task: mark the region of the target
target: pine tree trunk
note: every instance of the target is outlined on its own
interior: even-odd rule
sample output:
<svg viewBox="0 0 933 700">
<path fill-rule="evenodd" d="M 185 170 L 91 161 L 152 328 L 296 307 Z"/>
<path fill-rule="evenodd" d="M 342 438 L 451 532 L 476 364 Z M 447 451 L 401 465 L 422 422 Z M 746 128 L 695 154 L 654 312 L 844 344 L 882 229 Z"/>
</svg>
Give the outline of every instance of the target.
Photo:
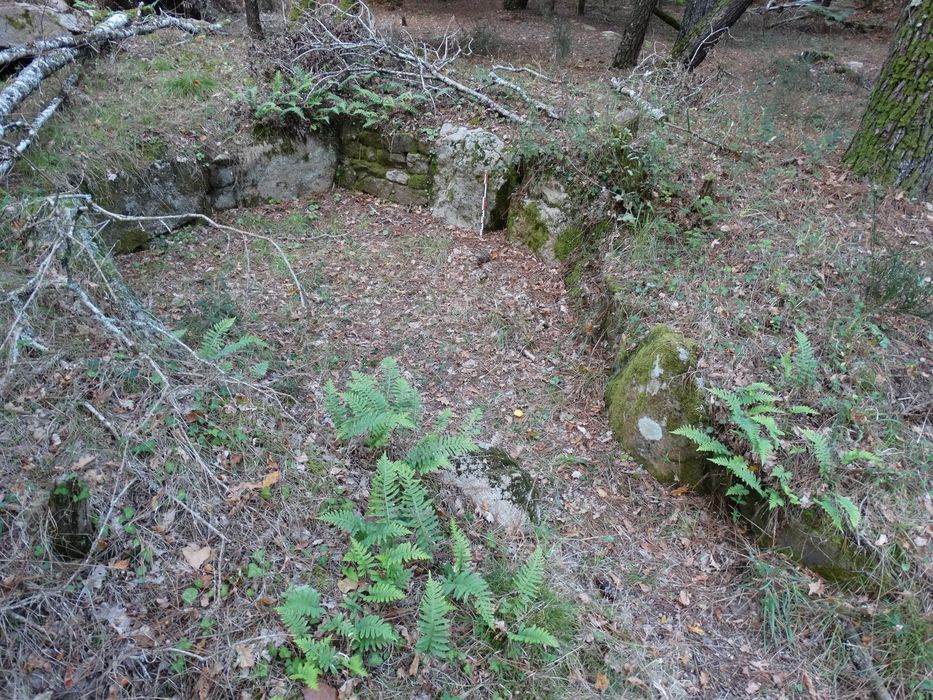
<svg viewBox="0 0 933 700">
<path fill-rule="evenodd" d="M 657 0 L 636 0 L 626 24 L 622 31 L 622 36 L 611 67 L 618 69 L 632 68 L 637 64 L 638 56 L 642 47 L 650 19 Z"/>
<path fill-rule="evenodd" d="M 899 187 L 912 196 L 929 201 L 933 192 L 933 46 L 933 0 L 914 0 L 908 2 L 894 35 L 891 50 L 871 93 L 869 102 L 858 129 L 844 156 L 844 162 L 857 174 L 866 175 L 875 182 Z"/>
<path fill-rule="evenodd" d="M 682 64 L 685 69 L 691 71 L 701 64 L 712 47 L 727 33 L 729 28 L 736 23 L 748 7 L 752 4 L 752 0 L 718 0 L 708 12 L 677 42 L 672 50 L 672 58 Z"/>
<path fill-rule="evenodd" d="M 503 0 L 503 6 L 505 10 L 523 10 L 527 9 L 528 0 Z"/>
<path fill-rule="evenodd" d="M 680 24 L 680 30 L 677 37 L 679 43 L 685 36 L 709 10 L 713 7 L 715 0 L 687 0 L 686 6 Z"/>
<path fill-rule="evenodd" d="M 244 0 L 245 13 L 247 26 L 250 36 L 255 39 L 262 39 L 263 35 L 258 0 Z"/>
</svg>

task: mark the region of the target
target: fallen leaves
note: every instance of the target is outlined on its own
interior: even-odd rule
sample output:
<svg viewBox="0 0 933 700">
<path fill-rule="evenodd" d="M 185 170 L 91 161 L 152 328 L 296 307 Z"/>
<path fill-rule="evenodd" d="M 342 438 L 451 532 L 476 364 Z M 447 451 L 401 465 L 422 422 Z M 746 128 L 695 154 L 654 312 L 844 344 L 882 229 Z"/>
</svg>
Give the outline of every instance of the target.
<svg viewBox="0 0 933 700">
<path fill-rule="evenodd" d="M 302 692 L 303 700 L 337 700 L 338 694 L 337 689 L 318 680 L 318 687 L 314 689 L 310 688 L 304 688 Z"/>
<path fill-rule="evenodd" d="M 182 549 L 182 555 L 185 560 L 194 571 L 198 571 L 202 565 L 210 559 L 213 553 L 211 547 L 207 545 L 200 547 L 194 544 L 190 544 Z"/>
<path fill-rule="evenodd" d="M 596 692 L 603 693 L 608 689 L 609 685 L 609 679 L 605 674 L 601 673 L 597 673 L 594 684 L 594 688 Z"/>
</svg>

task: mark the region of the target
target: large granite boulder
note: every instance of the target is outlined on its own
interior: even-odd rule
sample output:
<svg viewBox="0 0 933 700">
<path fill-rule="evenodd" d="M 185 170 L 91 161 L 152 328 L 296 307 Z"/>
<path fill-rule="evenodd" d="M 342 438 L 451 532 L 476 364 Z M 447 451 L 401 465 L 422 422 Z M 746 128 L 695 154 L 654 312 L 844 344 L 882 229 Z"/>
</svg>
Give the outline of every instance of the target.
<svg viewBox="0 0 933 700">
<path fill-rule="evenodd" d="M 435 143 L 436 163 L 432 209 L 434 216 L 456 226 L 478 231 L 482 225 L 488 231 L 505 227 L 509 204 L 509 199 L 518 179 L 517 170 L 507 156 L 505 143 L 493 133 L 484 130 L 444 124 Z M 487 207 L 483 213 L 484 195 Z"/>
<path fill-rule="evenodd" d="M 690 441 L 670 432 L 686 424 L 698 424 L 702 417 L 702 405 L 696 370 L 699 353 L 696 343 L 666 326 L 661 325 L 654 328 L 633 355 L 627 359 L 607 387 L 606 400 L 610 427 L 614 435 L 628 453 L 658 480 L 665 483 L 678 482 L 697 486 L 706 474 L 705 461 Z"/>
<path fill-rule="evenodd" d="M 284 135 L 273 135 L 245 148 L 239 153 L 236 178 L 237 205 L 249 206 L 274 200 L 281 201 L 293 200 L 329 190 L 333 185 L 337 168 L 337 140 L 331 133 L 308 134 L 302 139 L 294 139 Z"/>
</svg>

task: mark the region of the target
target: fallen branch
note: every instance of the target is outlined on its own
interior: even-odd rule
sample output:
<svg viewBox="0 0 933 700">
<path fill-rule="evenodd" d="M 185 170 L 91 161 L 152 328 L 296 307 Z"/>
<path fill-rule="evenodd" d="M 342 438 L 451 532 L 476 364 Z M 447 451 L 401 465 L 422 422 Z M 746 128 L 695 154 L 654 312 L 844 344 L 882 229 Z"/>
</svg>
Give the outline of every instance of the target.
<svg viewBox="0 0 933 700">
<path fill-rule="evenodd" d="M 676 31 L 680 32 L 681 25 L 676 18 L 660 8 L 659 6 L 655 6 L 652 11 L 654 15 Z"/>
<path fill-rule="evenodd" d="M 870 655 L 862 645 L 856 630 L 852 625 L 846 624 L 846 640 L 845 644 L 853 664 L 871 685 L 872 694 L 876 700 L 893 700 L 893 697 L 887 689 L 883 680 L 872 662 Z"/>
<path fill-rule="evenodd" d="M 37 89 L 43 80 L 78 58 L 81 52 L 73 47 L 56 50 L 38 57 L 22 70 L 0 94 L 0 139 L 5 138 L 9 127 L 7 121 L 14 110 Z M 116 13 L 96 27 L 95 31 L 113 31 L 129 24 L 129 17 L 124 13 Z"/>
<path fill-rule="evenodd" d="M 496 70 L 490 70 L 489 73 L 490 78 L 494 83 L 511 90 L 517 93 L 521 98 L 552 119 L 559 121 L 563 119 L 563 115 L 558 112 L 544 102 L 532 97 L 520 86 L 513 82 L 503 78 L 494 72 Z"/>
<path fill-rule="evenodd" d="M 0 178 L 6 176 L 13 167 L 16 161 L 32 144 L 41 128 L 56 111 L 64 101 L 68 93 L 77 83 L 81 71 L 75 71 L 63 84 L 61 92 L 48 103 L 28 127 L 27 135 L 15 146 L 6 146 L 7 154 L 0 157 Z"/>
<path fill-rule="evenodd" d="M 614 78 L 609 81 L 617 91 L 631 99 L 640 110 L 656 121 L 664 124 L 670 128 L 688 135 L 698 140 L 713 146 L 724 152 L 729 153 L 739 158 L 744 156 L 743 152 L 707 138 L 687 128 L 676 124 L 670 121 L 666 113 L 643 98 L 635 91 L 625 86 L 619 78 Z"/>
<path fill-rule="evenodd" d="M 164 28 L 174 28 L 192 34 L 198 34 L 205 30 L 214 31 L 221 29 L 219 24 L 204 24 L 166 15 L 148 18 L 135 24 L 131 24 L 129 16 L 125 13 L 116 13 L 127 19 L 127 26 L 115 27 L 102 24 L 83 34 L 77 35 L 66 35 L 50 39 L 31 42 L 8 48 L 0 52 L 0 66 L 27 58 L 43 55 L 56 50 L 67 48 L 82 49 L 124 40 L 128 38 L 150 34 Z"/>
</svg>

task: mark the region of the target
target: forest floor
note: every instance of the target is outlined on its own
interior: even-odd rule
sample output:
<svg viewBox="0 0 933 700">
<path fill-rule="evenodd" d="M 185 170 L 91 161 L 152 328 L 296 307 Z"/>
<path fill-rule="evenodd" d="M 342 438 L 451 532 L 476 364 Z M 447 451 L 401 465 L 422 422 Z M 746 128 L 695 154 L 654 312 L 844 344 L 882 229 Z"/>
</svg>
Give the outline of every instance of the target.
<svg viewBox="0 0 933 700">
<path fill-rule="evenodd" d="M 61 333 L 61 352 L 24 362 L 0 421 L 4 461 L 0 541 L 8 553 L 0 563 L 4 642 L 2 679 L 12 697 L 286 697 L 297 690 L 270 651 L 286 638 L 273 608 L 289 584 L 309 581 L 336 600 L 343 538 L 315 517 L 345 498 L 363 506 L 373 467 L 336 443 L 323 406 L 323 387 L 393 356 L 423 398 L 428 418 L 450 408 L 458 419 L 481 408 L 479 440 L 504 448 L 535 476 L 544 513 L 538 526 L 507 537 L 479 518 L 469 531 L 486 573 L 513 571 L 537 544 L 546 550 L 549 594 L 543 613 L 562 633 L 562 649 L 537 666 L 522 657 L 499 665 L 478 654 L 459 663 L 416 666 L 411 648 L 342 692 L 363 697 L 860 698 L 870 696 L 873 679 L 853 665 L 838 618 L 868 619 L 861 638 L 894 697 L 933 697 L 931 445 L 933 441 L 933 327 L 917 307 L 872 306 L 865 301 L 867 255 L 929 273 L 933 208 L 855 181 L 839 163 L 887 50 L 889 31 L 861 33 L 796 22 L 767 31 L 755 14 L 738 24 L 683 90 L 643 79 L 643 93 L 665 106 L 674 122 L 751 156 L 735 159 L 708 143 L 644 121 L 639 138 L 656 158 L 656 191 L 678 193 L 649 221 L 615 244 L 606 263 L 624 304 L 623 347 L 634 346 L 655 323 L 667 323 L 702 344 L 704 379 L 720 387 L 781 379 L 779 358 L 804 330 L 823 362 L 821 388 L 809 396 L 835 425 L 884 458 L 885 470 L 847 474 L 845 486 L 863 508 L 863 537 L 880 550 L 897 550 L 905 567 L 889 591 L 846 590 L 751 542 L 709 498 L 660 485 L 622 453 L 609 433 L 602 396 L 618 349 L 605 346 L 561 265 L 545 263 L 495 230 L 481 234 L 435 222 L 428 213 L 340 189 L 306 200 L 225 212 L 219 221 L 276 239 L 309 297 L 301 306 L 289 271 L 267 242 L 194 225 L 116 261 L 131 289 L 194 348 L 214 323 L 236 316 L 233 336 L 251 332 L 269 345 L 254 357 L 270 364 L 255 386 L 219 392 L 209 368 L 178 368 L 168 402 L 145 357 L 125 356 L 101 329 L 67 319 L 68 305 L 50 306 L 47 321 Z M 163 148 L 190 153 L 221 145 L 241 127 L 230 94 L 243 84 L 249 44 L 233 27 L 227 35 L 184 44 L 159 36 L 126 43 L 117 57 L 103 57 L 85 80 L 86 96 L 31 159 L 36 172 L 21 174 L 21 186 L 36 189 L 79 166 L 106 171 L 108 158 Z M 484 52 L 469 62 L 528 64 L 565 82 L 552 97 L 605 104 L 614 40 L 609 20 L 575 16 L 570 3 L 558 3 L 559 18 L 501 12 L 498 2 L 446 1 L 376 12 L 387 21 L 427 37 L 459 24 Z M 54 477 L 75 471 L 104 497 L 110 529 L 98 557 L 70 565 L 50 558 L 40 514 Z M 692 206 L 706 174 L 715 175 L 715 199 L 699 224 Z M 674 34 L 653 22 L 646 47 L 663 57 Z M 443 510 L 469 518 L 470 506 L 444 491 Z M 109 427 L 77 407 L 87 401 L 111 419 Z M 10 249 L 3 263 L 6 278 L 24 250 Z M 800 62 L 802 51 L 834 54 L 820 63 Z M 481 114 L 468 104 L 457 117 L 469 122 Z M 892 15 L 863 15 L 890 28 Z"/>
</svg>

